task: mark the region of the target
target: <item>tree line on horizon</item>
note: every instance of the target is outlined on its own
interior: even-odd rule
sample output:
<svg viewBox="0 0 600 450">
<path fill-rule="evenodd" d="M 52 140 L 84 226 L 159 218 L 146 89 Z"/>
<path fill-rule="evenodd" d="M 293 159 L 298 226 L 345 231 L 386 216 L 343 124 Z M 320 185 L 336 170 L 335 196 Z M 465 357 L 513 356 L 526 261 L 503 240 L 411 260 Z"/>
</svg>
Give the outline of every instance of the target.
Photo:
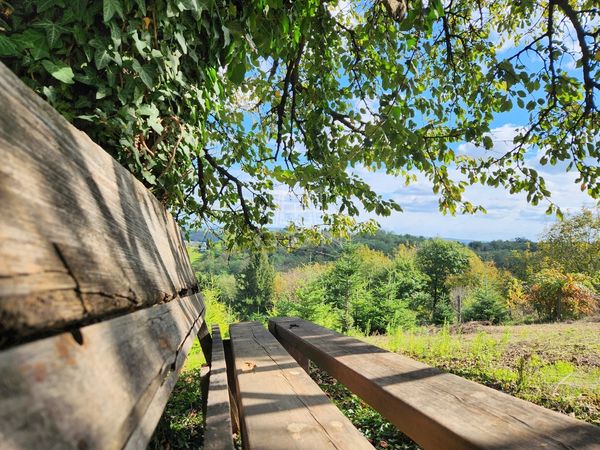
<svg viewBox="0 0 600 450">
<path fill-rule="evenodd" d="M 237 320 L 263 320 L 269 316 L 299 316 L 343 332 L 384 333 L 392 329 L 478 320 L 493 323 L 527 323 L 578 319 L 598 312 L 600 288 L 600 216 L 598 211 L 585 210 L 552 225 L 537 243 L 521 239 L 514 241 L 472 242 L 466 245 L 450 240 L 418 238 L 381 232 L 373 236 L 356 236 L 350 241 L 338 241 L 313 247 L 301 247 L 292 251 L 226 252 L 218 242 L 203 252 L 197 252 L 194 265 L 204 292 L 229 312 Z"/>
</svg>

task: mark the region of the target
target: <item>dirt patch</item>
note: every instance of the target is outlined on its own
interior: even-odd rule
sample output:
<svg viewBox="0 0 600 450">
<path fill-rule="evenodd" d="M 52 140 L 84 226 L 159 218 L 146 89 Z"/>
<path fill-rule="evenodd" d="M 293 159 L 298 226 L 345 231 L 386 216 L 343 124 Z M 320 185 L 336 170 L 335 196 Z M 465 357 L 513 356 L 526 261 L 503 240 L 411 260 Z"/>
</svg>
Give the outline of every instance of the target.
<svg viewBox="0 0 600 450">
<path fill-rule="evenodd" d="M 457 324 L 450 327 L 450 332 L 454 334 L 470 334 L 477 333 L 482 331 L 486 331 L 493 326 L 492 322 L 488 321 L 472 321 L 464 323 Z"/>
</svg>

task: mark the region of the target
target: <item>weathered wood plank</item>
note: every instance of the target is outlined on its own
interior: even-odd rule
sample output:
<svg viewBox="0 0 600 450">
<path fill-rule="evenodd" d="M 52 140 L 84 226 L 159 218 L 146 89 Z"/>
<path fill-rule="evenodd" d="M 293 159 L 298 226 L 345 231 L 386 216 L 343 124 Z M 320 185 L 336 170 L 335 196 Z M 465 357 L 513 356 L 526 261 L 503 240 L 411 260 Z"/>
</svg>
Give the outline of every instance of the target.
<svg viewBox="0 0 600 450">
<path fill-rule="evenodd" d="M 238 396 L 235 378 L 234 362 L 231 347 L 231 343 L 230 339 L 224 339 L 223 343 L 226 365 L 229 391 L 229 395 L 231 411 L 232 425 L 232 430 L 234 434 L 238 434 L 241 429 L 238 402 Z"/>
<path fill-rule="evenodd" d="M 235 365 L 237 389 L 239 400 L 242 440 L 245 449 L 277 450 L 296 449 L 373 449 L 369 443 L 329 400 L 320 388 L 284 349 L 270 333 L 257 321 L 231 325 L 230 330 L 232 352 Z"/>
<path fill-rule="evenodd" d="M 0 219 L 0 347 L 23 341 L 24 337 L 45 335 L 120 313 L 138 309 L 197 292 L 197 284 L 177 225 L 155 197 L 125 169 L 86 135 L 75 128 L 0 63 Z"/>
<path fill-rule="evenodd" d="M 309 372 L 310 362 L 306 355 L 297 348 L 292 345 L 288 342 L 284 340 L 279 340 L 280 343 L 284 348 L 296 361 L 307 373 Z M 267 327 L 273 336 L 277 337 L 277 328 L 274 322 L 270 321 Z"/>
<path fill-rule="evenodd" d="M 212 360 L 210 369 L 210 373 L 205 425 L 204 444 L 204 450 L 231 450 L 233 447 L 231 413 L 225 355 L 218 325 L 212 325 Z"/>
<path fill-rule="evenodd" d="M 572 449 L 600 449 L 600 428 L 538 406 L 451 374 L 446 373 L 398 354 L 388 352 L 379 348 L 300 319 L 281 318 L 270 321 L 278 339 L 296 348 L 359 396 L 419 444 L 428 449 Z"/>
<path fill-rule="evenodd" d="M 30 449 L 43 447 L 49 449 L 140 449 L 145 447 L 158 421 L 193 340 L 203 320 L 203 303 L 197 294 L 84 327 L 73 333 L 64 333 L 9 349 L 0 352 L 0 449 Z"/>
</svg>

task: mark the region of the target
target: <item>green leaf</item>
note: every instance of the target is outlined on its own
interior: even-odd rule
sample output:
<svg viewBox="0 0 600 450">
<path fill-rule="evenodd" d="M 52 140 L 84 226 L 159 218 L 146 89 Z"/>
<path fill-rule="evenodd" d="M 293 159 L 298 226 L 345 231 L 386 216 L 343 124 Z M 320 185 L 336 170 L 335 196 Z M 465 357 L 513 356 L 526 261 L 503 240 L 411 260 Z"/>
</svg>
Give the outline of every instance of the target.
<svg viewBox="0 0 600 450">
<path fill-rule="evenodd" d="M 62 0 L 39 0 L 35 2 L 36 4 L 36 9 L 38 14 L 47 10 L 55 6 L 59 6 L 64 7 L 64 1 Z"/>
<path fill-rule="evenodd" d="M 19 51 L 16 45 L 12 42 L 10 38 L 2 35 L 0 35 L 0 56 L 6 57 L 9 56 L 19 56 Z"/>
<path fill-rule="evenodd" d="M 75 117 L 78 119 L 85 120 L 85 121 L 92 122 L 96 121 L 98 118 L 98 116 L 96 115 L 80 115 Z"/>
<path fill-rule="evenodd" d="M 484 136 L 483 139 L 483 144 L 485 149 L 488 150 L 492 149 L 493 147 L 493 142 L 490 136 Z"/>
<path fill-rule="evenodd" d="M 136 0 L 136 2 L 142 14 L 145 15 L 147 14 L 146 5 L 145 0 Z"/>
<path fill-rule="evenodd" d="M 58 45 L 60 42 L 61 35 L 70 31 L 70 30 L 59 24 L 52 21 L 48 19 L 43 20 L 35 23 L 34 26 L 45 30 L 48 43 L 51 49 Z"/>
<path fill-rule="evenodd" d="M 185 39 L 182 33 L 180 32 L 176 32 L 175 31 L 174 36 L 178 42 L 181 47 L 184 54 L 187 54 L 187 47 Z"/>
<path fill-rule="evenodd" d="M 243 62 L 239 62 L 234 64 L 230 67 L 228 72 L 228 76 L 231 81 L 236 84 L 240 84 L 244 81 L 246 70 L 245 66 Z"/>
<path fill-rule="evenodd" d="M 151 185 L 157 184 L 156 183 L 156 177 L 147 170 L 145 169 L 142 170 L 142 175 L 145 180 Z"/>
<path fill-rule="evenodd" d="M 159 118 L 156 116 L 150 116 L 146 121 L 149 127 L 150 126 L 156 133 L 161 134 L 164 130 L 164 128 L 161 123 Z"/>
<path fill-rule="evenodd" d="M 103 69 L 107 67 L 111 59 L 111 58 L 106 49 L 97 49 L 94 58 L 95 64 L 98 70 L 99 70 Z"/>
<path fill-rule="evenodd" d="M 61 62 L 56 63 L 48 60 L 43 60 L 42 63 L 43 67 L 55 78 L 64 83 L 69 84 L 74 84 L 74 75 L 73 71 L 71 67 Z"/>
<path fill-rule="evenodd" d="M 108 22 L 114 17 L 115 13 L 119 15 L 122 19 L 124 18 L 121 0 L 103 0 L 103 18 L 104 22 Z"/>
<path fill-rule="evenodd" d="M 141 105 L 137 110 L 137 113 L 142 116 L 155 117 L 157 118 L 159 116 L 159 112 L 156 106 L 152 104 L 143 104 L 145 105 Z"/>
<path fill-rule="evenodd" d="M 146 54 L 147 42 L 143 40 L 140 39 L 137 31 L 132 34 L 133 41 L 134 39 L 134 44 L 136 48 L 140 55 L 145 56 Z"/>
<path fill-rule="evenodd" d="M 141 79 L 150 90 L 153 86 L 153 80 L 151 75 L 148 69 L 141 65 L 138 61 L 134 59 L 132 65 L 133 70 L 139 75 Z"/>
</svg>

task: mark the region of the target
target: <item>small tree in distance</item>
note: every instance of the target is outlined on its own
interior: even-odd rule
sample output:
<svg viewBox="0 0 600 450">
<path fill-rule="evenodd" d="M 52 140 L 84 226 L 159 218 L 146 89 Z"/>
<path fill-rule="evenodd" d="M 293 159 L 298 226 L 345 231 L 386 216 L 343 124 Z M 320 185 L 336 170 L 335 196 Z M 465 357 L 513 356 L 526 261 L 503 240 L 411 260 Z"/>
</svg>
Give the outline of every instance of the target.
<svg viewBox="0 0 600 450">
<path fill-rule="evenodd" d="M 262 251 L 253 253 L 248 264 L 242 272 L 237 278 L 239 285 L 239 289 L 238 302 L 236 302 L 236 308 L 243 319 L 247 319 L 257 315 L 264 315 L 269 311 L 272 306 L 274 287 L 275 270 L 266 252 Z"/>
<path fill-rule="evenodd" d="M 442 322 L 449 317 L 445 311 L 449 309 L 447 304 L 449 300 L 449 290 L 446 282 L 450 276 L 459 274 L 465 271 L 469 264 L 469 252 L 464 246 L 457 242 L 438 239 L 432 239 L 424 243 L 418 250 L 416 256 L 418 265 L 423 272 L 429 276 L 429 289 L 431 297 L 431 320 L 434 322 Z"/>
</svg>

